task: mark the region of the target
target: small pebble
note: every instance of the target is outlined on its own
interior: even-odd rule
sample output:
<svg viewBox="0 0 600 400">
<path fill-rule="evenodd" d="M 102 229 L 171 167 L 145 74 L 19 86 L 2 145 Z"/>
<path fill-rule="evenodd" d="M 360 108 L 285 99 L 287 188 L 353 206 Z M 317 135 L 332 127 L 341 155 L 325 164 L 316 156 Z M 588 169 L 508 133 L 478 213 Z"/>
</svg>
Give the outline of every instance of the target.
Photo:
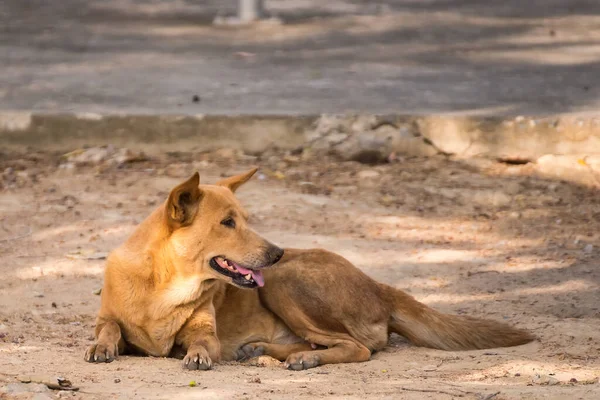
<svg viewBox="0 0 600 400">
<path fill-rule="evenodd" d="M 547 386 L 557 385 L 560 383 L 557 379 L 551 376 L 547 375 L 537 375 L 533 378 L 532 382 L 533 384 L 542 385 L 549 385 Z"/>
</svg>

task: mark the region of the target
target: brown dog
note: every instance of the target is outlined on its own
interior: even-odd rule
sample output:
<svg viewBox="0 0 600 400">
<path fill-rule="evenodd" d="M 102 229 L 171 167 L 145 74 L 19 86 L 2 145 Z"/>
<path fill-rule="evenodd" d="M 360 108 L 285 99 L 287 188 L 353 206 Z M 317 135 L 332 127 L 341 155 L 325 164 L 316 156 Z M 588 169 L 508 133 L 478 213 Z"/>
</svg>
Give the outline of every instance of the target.
<svg viewBox="0 0 600 400">
<path fill-rule="evenodd" d="M 198 174 L 174 189 L 166 202 L 138 227 L 129 240 L 109 256 L 102 295 L 102 304 L 96 327 L 97 343 L 86 352 L 86 360 L 93 362 L 110 361 L 127 349 L 140 353 L 161 356 L 185 354 L 184 366 L 191 369 L 209 369 L 213 361 L 241 359 L 266 354 L 286 362 L 287 367 L 294 370 L 310 368 L 323 364 L 367 361 L 373 352 L 386 346 L 390 331 L 403 335 L 417 345 L 447 350 L 466 350 L 519 345 L 534 340 L 530 334 L 498 322 L 441 314 L 399 290 L 374 281 L 340 256 L 323 250 L 282 250 L 257 235 L 247 226 L 247 215 L 232 193 L 255 173 L 255 169 L 245 174 L 226 179 L 213 186 L 199 184 Z M 278 262 L 277 268 L 266 268 Z"/>
<path fill-rule="evenodd" d="M 219 186 L 200 186 L 197 172 L 192 178 L 173 189 L 164 205 L 155 210 L 135 231 L 123 245 L 111 253 L 107 263 L 100 311 L 96 323 L 97 343 L 86 351 L 86 360 L 93 362 L 110 361 L 126 350 L 157 356 L 168 356 L 175 349 L 186 351 L 184 362 L 189 368 L 207 369 L 220 358 L 220 347 L 216 332 L 213 296 L 224 291 L 225 281 L 241 287 L 253 288 L 264 285 L 261 269 L 276 263 L 282 257 L 283 251 L 255 233 L 246 224 L 247 216 L 232 192 L 251 177 L 256 170 L 221 182 Z"/>
</svg>

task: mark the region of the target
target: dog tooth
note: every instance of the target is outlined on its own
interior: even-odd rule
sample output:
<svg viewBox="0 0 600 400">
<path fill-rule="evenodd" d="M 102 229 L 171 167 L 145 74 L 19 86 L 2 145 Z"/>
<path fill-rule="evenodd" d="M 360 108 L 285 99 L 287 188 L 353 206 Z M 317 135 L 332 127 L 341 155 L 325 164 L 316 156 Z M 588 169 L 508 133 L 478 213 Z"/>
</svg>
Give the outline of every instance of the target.
<svg viewBox="0 0 600 400">
<path fill-rule="evenodd" d="M 250 280 L 252 276 L 250 273 L 246 275 L 245 274 L 245 278 L 246 280 Z"/>
</svg>

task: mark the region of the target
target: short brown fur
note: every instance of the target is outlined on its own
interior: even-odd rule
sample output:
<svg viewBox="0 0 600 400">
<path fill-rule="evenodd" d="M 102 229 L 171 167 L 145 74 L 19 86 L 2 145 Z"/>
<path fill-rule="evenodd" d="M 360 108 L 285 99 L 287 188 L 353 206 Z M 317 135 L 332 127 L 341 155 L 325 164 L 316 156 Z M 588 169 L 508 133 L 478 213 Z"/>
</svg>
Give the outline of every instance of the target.
<svg viewBox="0 0 600 400">
<path fill-rule="evenodd" d="M 521 345 L 534 339 L 532 335 L 499 322 L 442 314 L 432 309 L 399 290 L 373 280 L 341 256 L 319 249 L 308 250 L 286 249 L 276 267 L 264 269 L 265 286 L 256 290 L 240 289 L 229 279 L 207 267 L 210 257 L 225 254 L 248 265 L 266 267 L 279 258 L 271 256 L 277 248 L 247 227 L 247 216 L 232 192 L 254 175 L 253 171 L 221 181 L 216 186 L 198 185 L 197 175 L 174 189 L 166 203 L 141 224 L 128 241 L 109 256 L 96 331 L 97 343 L 86 352 L 86 361 L 110 361 L 127 350 L 159 356 L 184 354 L 184 367 L 195 369 L 210 369 L 213 361 L 241 359 L 266 354 L 286 362 L 289 369 L 299 370 L 329 363 L 358 362 L 368 360 L 373 352 L 384 347 L 391 331 L 404 336 L 417 345 L 446 350 L 466 350 Z M 225 215 L 235 215 L 237 226 L 235 230 L 223 230 L 219 225 Z"/>
</svg>

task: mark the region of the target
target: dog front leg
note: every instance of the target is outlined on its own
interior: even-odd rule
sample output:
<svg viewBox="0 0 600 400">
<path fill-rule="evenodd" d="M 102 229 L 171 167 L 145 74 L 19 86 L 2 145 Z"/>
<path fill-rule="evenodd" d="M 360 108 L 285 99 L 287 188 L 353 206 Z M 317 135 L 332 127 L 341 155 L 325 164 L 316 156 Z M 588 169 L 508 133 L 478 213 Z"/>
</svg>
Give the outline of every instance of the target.
<svg viewBox="0 0 600 400">
<path fill-rule="evenodd" d="M 95 331 L 97 339 L 95 344 L 88 348 L 85 355 L 85 360 L 89 362 L 112 362 L 119 354 L 123 354 L 125 349 L 125 342 L 122 336 L 120 327 L 116 321 L 112 320 L 104 320 L 99 317 Z"/>
<path fill-rule="evenodd" d="M 184 358 L 183 363 L 184 368 L 195 370 L 207 370 L 212 368 L 214 362 L 220 361 L 220 343 L 217 337 L 216 330 L 215 312 L 214 307 L 212 305 L 202 308 L 196 309 L 190 318 L 178 333 L 175 340 L 176 344 L 180 346 L 187 352 Z"/>
</svg>

